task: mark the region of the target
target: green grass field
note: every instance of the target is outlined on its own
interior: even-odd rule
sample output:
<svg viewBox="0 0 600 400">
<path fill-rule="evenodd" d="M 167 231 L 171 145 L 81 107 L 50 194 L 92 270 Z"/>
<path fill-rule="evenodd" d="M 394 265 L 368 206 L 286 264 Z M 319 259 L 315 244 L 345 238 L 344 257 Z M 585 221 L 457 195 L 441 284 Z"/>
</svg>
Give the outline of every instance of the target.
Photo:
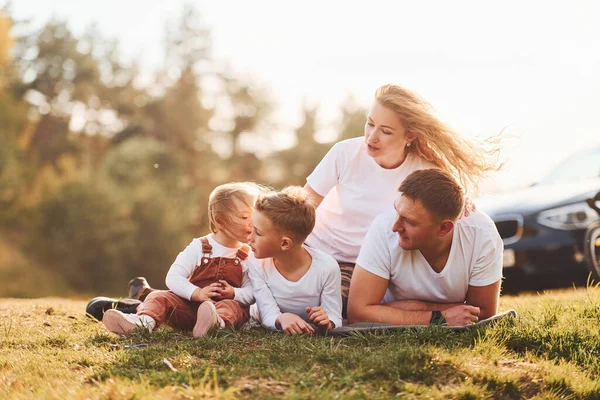
<svg viewBox="0 0 600 400">
<path fill-rule="evenodd" d="M 454 398 L 458 399 L 483 398 L 505 399 L 520 398 L 600 398 L 600 286 L 502 298 L 500 310 L 515 309 L 520 314 L 516 320 L 460 333 L 429 326 L 412 332 L 358 335 L 346 338 L 315 337 L 311 336 L 291 337 L 258 329 L 232 332 L 227 329 L 207 338 L 193 339 L 190 333 L 177 332 L 165 327 L 151 334 L 141 332 L 128 337 L 119 337 L 107 332 L 102 325 L 84 316 L 85 301 L 54 298 L 29 299 L 0 299 L 0 399 L 50 398 L 55 399 L 262 398 Z M 127 347 L 142 343 L 148 347 Z"/>
</svg>

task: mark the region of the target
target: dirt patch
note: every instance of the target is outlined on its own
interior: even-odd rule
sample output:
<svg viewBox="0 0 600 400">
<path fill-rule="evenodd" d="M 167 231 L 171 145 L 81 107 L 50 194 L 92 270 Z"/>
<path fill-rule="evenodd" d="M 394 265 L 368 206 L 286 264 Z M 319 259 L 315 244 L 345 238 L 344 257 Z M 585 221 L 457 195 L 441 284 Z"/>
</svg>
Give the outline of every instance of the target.
<svg viewBox="0 0 600 400">
<path fill-rule="evenodd" d="M 258 390 L 262 390 L 278 394 L 285 394 L 289 389 L 291 385 L 289 383 L 275 380 L 271 379 L 257 379 L 253 380 L 247 379 L 241 379 L 236 381 L 232 386 L 239 388 L 244 392 L 252 392 Z"/>
</svg>

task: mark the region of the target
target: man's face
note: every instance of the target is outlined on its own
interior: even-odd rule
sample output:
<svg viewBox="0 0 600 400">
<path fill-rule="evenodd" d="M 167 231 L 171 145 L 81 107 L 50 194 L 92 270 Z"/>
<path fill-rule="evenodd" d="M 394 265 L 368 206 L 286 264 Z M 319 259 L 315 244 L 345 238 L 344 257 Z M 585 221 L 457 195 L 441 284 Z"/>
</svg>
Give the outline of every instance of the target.
<svg viewBox="0 0 600 400">
<path fill-rule="evenodd" d="M 248 243 L 251 247 L 256 258 L 261 259 L 273 257 L 281 250 L 281 241 L 282 237 L 278 230 L 274 228 L 270 219 L 265 214 L 255 210 L 252 216 L 252 222 L 253 224 L 252 231 L 248 237 Z"/>
<path fill-rule="evenodd" d="M 396 210 L 397 215 L 396 220 L 392 228 L 393 232 L 398 233 L 399 237 L 398 242 L 400 247 L 405 250 L 415 250 L 429 247 L 436 242 L 439 225 L 433 218 L 430 212 L 424 207 L 420 201 L 411 199 L 402 195 L 400 195 L 394 205 Z"/>
</svg>

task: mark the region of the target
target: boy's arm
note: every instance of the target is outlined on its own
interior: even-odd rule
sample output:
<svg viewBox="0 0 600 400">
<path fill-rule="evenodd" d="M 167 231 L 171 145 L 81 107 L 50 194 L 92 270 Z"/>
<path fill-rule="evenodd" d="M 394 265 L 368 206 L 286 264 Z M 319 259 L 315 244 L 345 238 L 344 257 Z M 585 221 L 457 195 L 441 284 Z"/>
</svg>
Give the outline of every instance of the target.
<svg viewBox="0 0 600 400">
<path fill-rule="evenodd" d="M 200 249 L 200 247 L 195 238 L 177 257 L 167 273 L 165 281 L 168 288 L 173 292 L 179 296 L 186 299 L 191 300 L 192 295 L 197 288 L 198 287 L 189 282 L 189 278 L 196 267 Z"/>
<path fill-rule="evenodd" d="M 277 329 L 276 324 L 277 318 L 282 314 L 274 298 L 272 293 L 265 280 L 264 272 L 261 266 L 253 263 L 249 262 L 249 274 L 252 285 L 254 296 L 261 319 L 261 323 L 265 326 L 271 329 Z"/>
<path fill-rule="evenodd" d="M 328 274 L 321 295 L 320 304 L 325 311 L 331 323 L 333 323 L 333 328 L 340 327 L 342 326 L 342 308 L 341 285 L 340 286 L 341 278 L 341 273 L 336 261 L 335 263 L 335 268 L 332 268 Z"/>
<path fill-rule="evenodd" d="M 243 273 L 241 287 L 239 288 L 234 288 L 234 299 L 242 304 L 247 305 L 252 305 L 255 301 L 253 290 L 253 286 L 249 276 L 249 268 L 246 263 Z"/>
</svg>

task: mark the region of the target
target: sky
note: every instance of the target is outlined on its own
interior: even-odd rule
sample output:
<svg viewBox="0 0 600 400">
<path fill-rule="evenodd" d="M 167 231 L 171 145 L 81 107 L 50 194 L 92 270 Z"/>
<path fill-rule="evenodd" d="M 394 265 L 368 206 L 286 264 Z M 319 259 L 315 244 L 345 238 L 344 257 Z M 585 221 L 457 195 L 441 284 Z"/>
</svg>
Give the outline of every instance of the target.
<svg viewBox="0 0 600 400">
<path fill-rule="evenodd" d="M 300 111 L 303 104 L 319 105 L 322 140 L 330 138 L 343 100 L 351 93 L 365 107 L 369 106 L 376 88 L 387 83 L 396 83 L 416 91 L 433 105 L 442 120 L 466 136 L 484 138 L 505 131 L 503 157 L 506 161 L 505 168 L 483 184 L 484 191 L 506 190 L 535 182 L 560 161 L 576 151 L 600 144 L 600 130 L 597 123 L 600 109 L 600 28 L 594 1 L 551 2 L 521 1 L 488 2 L 474 1 L 323 1 L 305 0 L 301 2 L 269 1 L 198 0 L 193 2 L 212 34 L 214 59 L 227 64 L 240 75 L 268 89 L 276 107 L 275 124 L 284 133 L 301 124 Z M 118 39 L 125 59 L 138 59 L 149 71 L 159 66 L 163 57 L 161 50 L 165 22 L 178 17 L 184 1 L 132 0 L 77 1 L 67 0 L 12 0 L 13 15 L 18 18 L 30 18 L 39 25 L 53 17 L 64 19 L 77 35 L 94 21 L 105 36 Z"/>
</svg>

